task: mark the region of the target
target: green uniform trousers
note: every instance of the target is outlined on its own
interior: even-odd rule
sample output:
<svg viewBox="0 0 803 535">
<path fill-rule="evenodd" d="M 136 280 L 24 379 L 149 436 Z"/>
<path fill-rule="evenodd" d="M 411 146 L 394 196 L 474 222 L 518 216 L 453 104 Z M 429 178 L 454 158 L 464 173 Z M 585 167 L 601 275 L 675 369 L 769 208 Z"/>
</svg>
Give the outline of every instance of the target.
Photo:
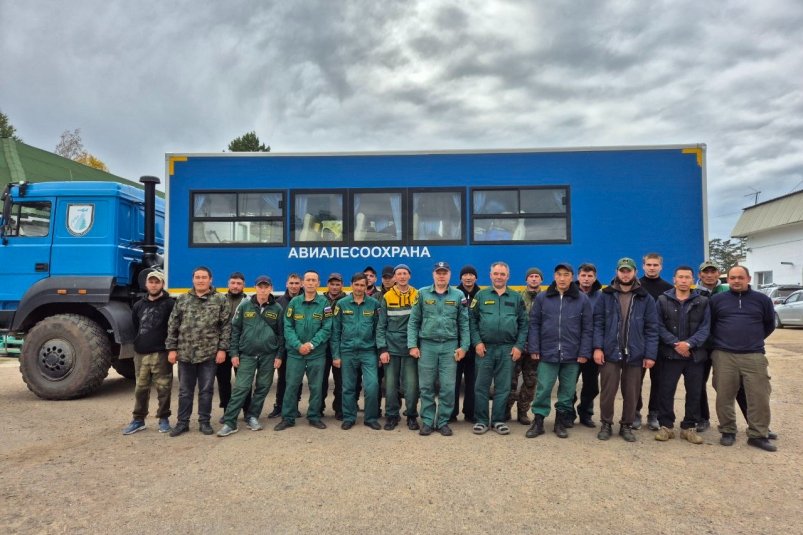
<svg viewBox="0 0 803 535">
<path fill-rule="evenodd" d="M 748 438 L 764 438 L 768 436 L 770 421 L 770 399 L 771 387 L 768 369 L 768 361 L 765 355 L 760 353 L 737 354 L 714 349 L 712 353 L 713 371 L 713 385 L 716 392 L 716 407 L 720 433 L 736 433 L 737 429 L 734 403 L 740 384 L 740 378 L 744 385 L 747 403 Z"/>
<path fill-rule="evenodd" d="M 541 361 L 538 366 L 538 376 L 535 394 L 531 409 L 533 414 L 545 417 L 549 415 L 550 409 L 551 394 L 556 381 L 559 383 L 555 408 L 558 413 L 573 413 L 573 402 L 580 365 L 576 362 L 553 363 Z"/>
<path fill-rule="evenodd" d="M 325 355 L 321 354 L 312 358 L 288 356 L 283 364 L 287 366 L 286 373 L 286 388 L 282 406 L 282 418 L 292 424 L 295 424 L 295 415 L 298 408 L 298 402 L 297 395 L 305 373 L 307 377 L 307 381 L 310 392 L 307 416 L 308 421 L 320 421 L 321 417 L 322 391 L 323 374 L 325 363 Z"/>
<path fill-rule="evenodd" d="M 408 355 L 391 355 L 389 364 L 384 365 L 386 401 L 385 410 L 387 418 L 400 418 L 400 403 L 398 389 L 400 381 L 404 395 L 406 410 L 404 415 L 409 418 L 418 418 L 419 387 L 418 368 L 418 360 Z"/>
<path fill-rule="evenodd" d="M 447 424 L 454 407 L 454 392 L 457 364 L 454 355 L 458 345 L 456 340 L 445 342 L 435 342 L 420 340 L 420 350 L 421 356 L 418 363 L 421 408 L 421 417 L 424 424 L 435 429 Z M 439 383 L 437 407 L 435 400 L 436 393 L 435 389 L 436 383 Z"/>
<path fill-rule="evenodd" d="M 235 378 L 235 384 L 224 415 L 224 423 L 233 428 L 237 427 L 236 421 L 239 411 L 244 405 L 251 391 L 252 383 L 254 387 L 253 395 L 246 416 L 259 419 L 266 398 L 272 385 L 274 376 L 274 363 L 275 355 L 252 356 L 240 355 L 239 364 Z"/>
<path fill-rule="evenodd" d="M 475 407 L 474 416 L 477 422 L 490 426 L 496 423 L 504 423 L 507 403 L 511 388 L 511 383 L 510 379 L 514 363 L 511 356 L 512 345 L 485 344 L 486 352 L 484 358 L 476 354 L 475 361 L 476 370 L 475 395 Z M 489 418 L 489 395 L 492 381 L 494 386 L 493 406 L 490 421 Z"/>
<path fill-rule="evenodd" d="M 365 403 L 364 421 L 368 423 L 377 421 L 379 412 L 378 356 L 375 351 L 345 352 L 341 353 L 342 398 L 343 421 L 352 423 L 356 421 L 358 411 L 356 386 L 359 372 L 362 372 L 362 384 L 364 389 Z"/>
</svg>

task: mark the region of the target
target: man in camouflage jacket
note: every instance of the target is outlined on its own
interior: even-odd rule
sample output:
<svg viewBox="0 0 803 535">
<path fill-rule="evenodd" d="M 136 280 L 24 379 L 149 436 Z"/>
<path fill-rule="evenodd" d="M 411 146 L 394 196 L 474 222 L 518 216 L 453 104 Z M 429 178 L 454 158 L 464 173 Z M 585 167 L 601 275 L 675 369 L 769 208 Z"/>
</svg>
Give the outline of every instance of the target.
<svg viewBox="0 0 803 535">
<path fill-rule="evenodd" d="M 211 271 L 205 267 L 197 267 L 193 273 L 193 288 L 186 294 L 179 296 L 171 314 L 168 324 L 168 334 L 165 343 L 170 363 L 179 362 L 179 394 L 178 421 L 170 436 L 177 436 L 188 431 L 196 383 L 199 391 L 198 419 L 200 432 L 209 436 L 214 433 L 210 423 L 216 365 L 225 360 L 231 337 L 230 306 L 225 296 L 216 292 L 212 284 Z"/>
</svg>

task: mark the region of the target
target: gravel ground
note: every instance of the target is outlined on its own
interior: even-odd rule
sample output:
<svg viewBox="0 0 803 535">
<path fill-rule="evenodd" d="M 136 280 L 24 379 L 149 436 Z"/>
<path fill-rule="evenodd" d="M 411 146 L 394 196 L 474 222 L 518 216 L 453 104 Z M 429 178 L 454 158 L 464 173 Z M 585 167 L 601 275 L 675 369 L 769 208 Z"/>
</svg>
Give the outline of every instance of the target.
<svg viewBox="0 0 803 535">
<path fill-rule="evenodd" d="M 801 471 L 803 437 L 797 425 L 803 403 L 802 330 L 782 329 L 771 336 L 768 346 L 773 384 L 773 429 L 781 435 L 778 453 L 768 453 L 746 446 L 742 419 L 736 446 L 721 448 L 715 428 L 704 433 L 706 444 L 697 446 L 678 440 L 660 444 L 646 428 L 637 432 L 638 442 L 629 445 L 615 435 L 608 443 L 596 440 L 596 431 L 576 426 L 565 441 L 550 432 L 535 439 L 524 439 L 525 427 L 513 422 L 511 436 L 473 435 L 469 423 L 454 424 L 454 437 L 421 437 L 402 426 L 393 432 L 373 431 L 359 424 L 346 433 L 328 413 L 326 430 L 313 429 L 301 419 L 296 427 L 278 434 L 271 429 L 276 420 L 262 418 L 266 431 L 251 432 L 241 423 L 239 433 L 225 439 L 200 435 L 194 422 L 190 433 L 174 439 L 158 433 L 152 419 L 147 430 L 131 436 L 120 435 L 133 407 L 133 385 L 111 371 L 100 392 L 88 399 L 60 402 L 41 401 L 26 389 L 13 359 L 0 359 L 0 523 L 6 533 L 94 533 L 98 532 L 177 533 L 375 533 L 385 529 L 394 533 L 675 533 L 803 533 L 803 477 Z M 682 413 L 683 388 L 679 389 L 675 409 Z"/>
</svg>

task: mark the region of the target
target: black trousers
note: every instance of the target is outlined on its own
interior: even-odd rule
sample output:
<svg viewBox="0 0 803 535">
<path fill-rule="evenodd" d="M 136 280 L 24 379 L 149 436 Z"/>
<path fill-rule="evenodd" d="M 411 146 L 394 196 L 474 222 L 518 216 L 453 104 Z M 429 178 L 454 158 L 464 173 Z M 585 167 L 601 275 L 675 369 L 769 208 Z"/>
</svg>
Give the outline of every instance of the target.
<svg viewBox="0 0 803 535">
<path fill-rule="evenodd" d="M 659 390 L 662 360 L 659 358 L 653 367 L 649 369 L 650 379 L 650 392 L 648 402 L 648 413 L 657 414 L 659 410 Z M 643 408 L 642 394 L 640 392 L 636 408 L 636 413 L 640 414 Z M 647 370 L 648 369 L 642 368 L 642 383 Z"/>
<path fill-rule="evenodd" d="M 201 363 L 195 364 L 179 361 L 178 371 L 179 375 L 179 394 L 178 423 L 188 424 L 193 408 L 193 400 L 196 384 L 198 388 L 198 423 L 210 423 L 216 366 L 214 357 Z"/>
<path fill-rule="evenodd" d="M 342 414 L 342 374 L 341 369 L 332 366 L 332 356 L 328 349 L 327 351 L 322 383 L 321 406 L 321 416 L 326 406 L 326 400 L 328 395 L 330 370 L 334 380 L 332 407 L 336 415 Z"/>
<path fill-rule="evenodd" d="M 232 370 L 236 373 L 237 369 L 233 367 L 230 356 L 227 355 L 224 362 L 216 365 L 216 371 L 215 373 L 217 381 L 219 398 L 219 407 L 225 410 L 227 407 L 231 397 L 232 389 L 231 378 Z M 243 415 L 247 414 L 248 409 L 250 405 L 253 387 L 247 395 L 243 407 Z"/>
<path fill-rule="evenodd" d="M 599 367 L 591 358 L 580 366 L 580 374 L 578 374 L 578 382 L 581 376 L 583 381 L 580 393 L 580 402 L 576 408 L 576 413 L 572 416 L 583 415 L 592 416 L 594 413 L 594 401 L 599 394 Z M 573 405 L 578 401 L 576 392 L 573 399 Z"/>
<path fill-rule="evenodd" d="M 693 428 L 701 421 L 700 410 L 700 395 L 705 365 L 701 362 L 695 362 L 691 359 L 661 359 L 660 381 L 657 385 L 653 384 L 652 389 L 658 391 L 659 402 L 658 419 L 661 426 L 669 428 L 673 427 L 675 422 L 674 399 L 679 380 L 682 375 L 686 392 L 685 407 L 685 414 L 680 426 L 683 429 Z"/>
<path fill-rule="evenodd" d="M 286 359 L 278 370 L 278 376 L 274 408 L 281 410 L 283 404 L 283 400 L 287 384 L 286 379 L 286 374 L 287 364 Z M 299 385 L 298 392 L 298 400 L 300 403 L 302 391 L 302 385 Z"/>
<path fill-rule="evenodd" d="M 460 411 L 460 401 L 461 377 L 464 384 L 464 395 L 462 412 L 465 420 L 473 420 L 474 416 L 475 398 L 474 393 L 476 378 L 475 355 L 474 349 L 470 349 L 464 358 L 457 362 L 454 405 L 451 417 L 456 419 Z"/>
</svg>

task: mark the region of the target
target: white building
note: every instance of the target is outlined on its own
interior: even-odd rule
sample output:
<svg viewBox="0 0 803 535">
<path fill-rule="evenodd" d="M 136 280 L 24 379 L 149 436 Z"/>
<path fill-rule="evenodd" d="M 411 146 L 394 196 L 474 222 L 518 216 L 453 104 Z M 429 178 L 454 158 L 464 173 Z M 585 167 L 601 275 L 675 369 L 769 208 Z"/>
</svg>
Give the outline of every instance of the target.
<svg viewBox="0 0 803 535">
<path fill-rule="evenodd" d="M 746 239 L 746 258 L 745 265 L 751 269 L 754 287 L 768 285 L 803 284 L 803 191 L 799 191 L 745 208 L 732 232 L 732 237 Z"/>
</svg>

